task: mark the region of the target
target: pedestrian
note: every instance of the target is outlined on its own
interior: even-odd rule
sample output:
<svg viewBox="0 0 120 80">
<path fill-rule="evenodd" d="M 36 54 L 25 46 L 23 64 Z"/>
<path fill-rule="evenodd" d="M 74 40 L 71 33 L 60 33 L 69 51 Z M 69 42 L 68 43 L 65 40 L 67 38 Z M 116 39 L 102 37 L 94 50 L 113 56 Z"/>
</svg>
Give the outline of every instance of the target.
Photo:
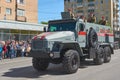
<svg viewBox="0 0 120 80">
<path fill-rule="evenodd" d="M 0 44 L 0 60 L 2 60 L 2 53 L 3 49 L 2 44 Z"/>
<path fill-rule="evenodd" d="M 19 42 L 16 42 L 16 52 L 17 54 L 16 55 L 17 57 L 21 55 L 21 48 Z"/>
<path fill-rule="evenodd" d="M 14 57 L 17 57 L 17 50 L 16 41 L 13 46 L 14 48 Z"/>
<path fill-rule="evenodd" d="M 6 41 L 3 47 L 2 56 L 3 59 L 6 58 L 7 46 L 7 44 Z"/>
<path fill-rule="evenodd" d="M 29 43 L 26 48 L 26 56 L 28 56 L 28 54 L 29 54 L 31 49 L 31 45 Z"/>
<path fill-rule="evenodd" d="M 6 52 L 7 58 L 10 58 L 10 43 L 8 43 L 7 46 L 7 54 Z"/>
<path fill-rule="evenodd" d="M 24 57 L 25 53 L 25 43 L 23 41 L 21 48 L 21 57 Z"/>
<path fill-rule="evenodd" d="M 15 53 L 15 49 L 14 44 L 15 46 L 15 41 L 11 41 L 10 48 L 10 57 L 11 59 L 16 57 Z"/>
</svg>

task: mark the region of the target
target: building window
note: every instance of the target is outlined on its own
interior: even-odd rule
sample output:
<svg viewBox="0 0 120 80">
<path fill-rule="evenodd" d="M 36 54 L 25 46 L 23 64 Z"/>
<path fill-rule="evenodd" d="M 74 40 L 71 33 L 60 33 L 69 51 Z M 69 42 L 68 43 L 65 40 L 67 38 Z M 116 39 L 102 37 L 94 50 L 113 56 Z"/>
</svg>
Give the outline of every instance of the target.
<svg viewBox="0 0 120 80">
<path fill-rule="evenodd" d="M 74 0 L 70 0 L 70 2 L 74 2 Z"/>
<path fill-rule="evenodd" d="M 10 14 L 9 15 L 11 14 L 11 9 L 10 8 L 6 8 L 6 14 Z"/>
<path fill-rule="evenodd" d="M 6 0 L 6 2 L 11 2 L 13 0 Z"/>
<path fill-rule="evenodd" d="M 17 3 L 22 4 L 24 4 L 24 0 L 17 0 Z"/>
<path fill-rule="evenodd" d="M 89 8 L 91 6 L 95 6 L 95 4 L 88 4 Z"/>
<path fill-rule="evenodd" d="M 66 1 L 70 2 L 70 0 L 64 0 L 66 3 Z"/>
<path fill-rule="evenodd" d="M 89 9 L 88 12 L 95 12 L 95 10 L 93 9 Z"/>
<path fill-rule="evenodd" d="M 96 0 L 88 0 L 88 2 L 92 2 Z"/>
<path fill-rule="evenodd" d="M 82 3 L 84 1 L 82 0 L 77 0 L 77 3 Z"/>
<path fill-rule="evenodd" d="M 106 3 L 110 2 L 108 1 L 110 0 L 106 0 Z"/>
<path fill-rule="evenodd" d="M 101 4 L 103 4 L 103 0 L 101 0 Z"/>
<path fill-rule="evenodd" d="M 106 20 L 108 20 L 108 16 L 106 16 Z"/>
<path fill-rule="evenodd" d="M 25 16 L 25 10 L 21 9 L 17 9 L 17 16 Z"/>
<path fill-rule="evenodd" d="M 78 10 L 77 13 L 83 13 L 83 10 Z"/>
</svg>

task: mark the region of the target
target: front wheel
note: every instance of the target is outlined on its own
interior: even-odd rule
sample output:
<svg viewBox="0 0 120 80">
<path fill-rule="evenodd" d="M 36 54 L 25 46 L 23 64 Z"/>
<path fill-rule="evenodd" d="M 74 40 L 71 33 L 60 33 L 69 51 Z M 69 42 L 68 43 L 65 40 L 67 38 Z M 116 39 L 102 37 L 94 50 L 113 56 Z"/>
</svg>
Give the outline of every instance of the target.
<svg viewBox="0 0 120 80">
<path fill-rule="evenodd" d="M 80 57 L 78 52 L 74 50 L 69 50 L 65 52 L 63 59 L 63 67 L 66 73 L 71 74 L 71 73 L 75 73 L 78 69 L 80 65 Z"/>
<path fill-rule="evenodd" d="M 43 71 L 47 69 L 49 65 L 49 61 L 46 59 L 37 58 L 33 58 L 32 61 L 34 69 L 36 69 L 38 71 Z"/>
</svg>

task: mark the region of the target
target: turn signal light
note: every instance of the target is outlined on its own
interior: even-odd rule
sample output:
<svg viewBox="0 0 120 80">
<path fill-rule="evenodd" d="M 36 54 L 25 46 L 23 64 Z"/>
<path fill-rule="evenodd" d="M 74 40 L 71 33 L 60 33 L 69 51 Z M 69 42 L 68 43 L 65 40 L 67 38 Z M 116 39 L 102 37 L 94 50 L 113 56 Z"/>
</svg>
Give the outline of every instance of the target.
<svg viewBox="0 0 120 80">
<path fill-rule="evenodd" d="M 32 39 L 36 40 L 37 38 L 37 36 L 36 36 Z"/>
<path fill-rule="evenodd" d="M 41 36 L 40 40 L 43 40 L 45 37 L 46 36 Z"/>
</svg>

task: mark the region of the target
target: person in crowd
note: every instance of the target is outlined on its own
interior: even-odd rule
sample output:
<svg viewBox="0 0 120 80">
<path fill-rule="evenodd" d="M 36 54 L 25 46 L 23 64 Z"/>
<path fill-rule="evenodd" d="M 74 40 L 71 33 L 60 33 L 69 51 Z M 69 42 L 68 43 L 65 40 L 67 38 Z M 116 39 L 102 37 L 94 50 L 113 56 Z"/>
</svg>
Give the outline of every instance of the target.
<svg viewBox="0 0 120 80">
<path fill-rule="evenodd" d="M 16 57 L 19 56 L 23 57 L 28 55 L 31 49 L 31 47 L 30 42 L 26 41 L 17 41 L 11 40 L 13 41 L 7 41 L 3 44 L 4 43 L 0 44 L 0 60 L 6 58 L 10 58 L 11 59 Z M 18 50 L 19 50 L 19 51 L 18 52 Z M 19 53 L 19 54 L 18 55 L 18 53 Z"/>
<path fill-rule="evenodd" d="M 10 43 L 8 43 L 7 46 L 7 53 L 6 54 L 7 58 L 10 58 Z"/>
<path fill-rule="evenodd" d="M 2 60 L 2 53 L 3 49 L 2 44 L 0 44 L 0 60 Z"/>
<path fill-rule="evenodd" d="M 31 49 L 31 45 L 29 44 L 27 44 L 26 51 L 26 56 L 28 56 L 28 54 L 29 54 Z"/>
<path fill-rule="evenodd" d="M 10 48 L 10 57 L 11 59 L 16 57 L 15 52 L 15 41 L 13 41 L 15 40 L 11 41 Z"/>
<path fill-rule="evenodd" d="M 6 58 L 7 47 L 7 43 L 5 41 L 5 44 L 3 46 L 2 57 L 3 59 Z"/>
<path fill-rule="evenodd" d="M 17 56 L 16 54 L 17 57 L 21 55 L 21 49 L 20 42 L 16 41 L 16 50 Z"/>
<path fill-rule="evenodd" d="M 18 41 L 15 41 L 13 47 L 14 45 L 14 57 L 17 57 L 17 49 L 16 42 Z"/>
<path fill-rule="evenodd" d="M 21 51 L 21 57 L 24 57 L 25 53 L 25 44 L 26 43 L 22 42 Z"/>
</svg>

